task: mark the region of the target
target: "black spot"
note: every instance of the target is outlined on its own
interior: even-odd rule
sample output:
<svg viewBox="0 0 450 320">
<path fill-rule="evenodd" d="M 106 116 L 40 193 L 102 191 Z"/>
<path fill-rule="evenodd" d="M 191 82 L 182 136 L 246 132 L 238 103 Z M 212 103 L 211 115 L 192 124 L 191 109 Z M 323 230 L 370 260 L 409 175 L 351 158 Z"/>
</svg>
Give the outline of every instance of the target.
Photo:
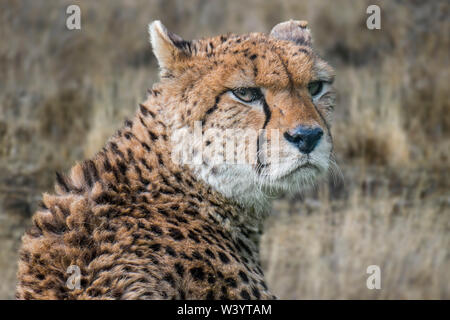
<svg viewBox="0 0 450 320">
<path fill-rule="evenodd" d="M 199 281 L 203 281 L 205 277 L 205 274 L 202 268 L 200 267 L 194 267 L 196 268 L 191 268 L 190 271 L 191 274 L 194 279 Z"/>
<path fill-rule="evenodd" d="M 230 243 L 226 242 L 225 244 L 228 249 L 232 252 L 236 252 L 236 248 Z"/>
<path fill-rule="evenodd" d="M 133 123 L 128 119 L 126 119 L 125 122 L 125 126 L 131 128 Z"/>
<path fill-rule="evenodd" d="M 217 108 L 217 106 L 220 100 L 222 94 L 226 92 L 223 92 L 221 93 L 215 97 L 215 104 L 207 110 L 205 115 L 203 119 L 201 121 L 203 125 L 206 121 L 207 116 L 214 112 Z"/>
<path fill-rule="evenodd" d="M 121 161 L 117 161 L 117 163 L 119 170 L 123 176 L 124 174 L 125 176 L 127 169 L 127 167 L 125 163 Z"/>
<path fill-rule="evenodd" d="M 250 59 L 253 60 L 257 58 L 257 54 L 254 54 L 250 56 Z"/>
<path fill-rule="evenodd" d="M 164 166 L 164 162 L 162 158 L 161 154 L 157 153 L 158 161 L 161 166 Z M 164 176 L 162 176 L 164 183 L 170 186 L 170 185 L 166 179 L 166 177 Z"/>
<path fill-rule="evenodd" d="M 303 48 L 300 48 L 298 51 L 303 53 L 309 55 L 309 51 Z"/>
<path fill-rule="evenodd" d="M 188 234 L 188 237 L 193 240 L 197 243 L 200 243 L 200 241 L 197 235 L 195 234 L 190 230 Z"/>
<path fill-rule="evenodd" d="M 238 273 L 240 277 L 242 280 L 243 281 L 246 283 L 248 283 L 249 280 L 246 274 L 247 273 L 245 273 L 241 270 L 242 271 L 238 271 L 240 272 Z"/>
<path fill-rule="evenodd" d="M 142 104 L 139 105 L 141 113 L 145 116 L 147 116 L 149 114 L 149 110 Z"/>
<path fill-rule="evenodd" d="M 253 68 L 254 76 L 256 77 L 258 74 L 258 69 L 255 65 Z"/>
<path fill-rule="evenodd" d="M 209 290 L 206 297 L 206 300 L 214 300 L 214 294 L 212 290 Z"/>
<path fill-rule="evenodd" d="M 175 240 L 180 241 L 184 239 L 185 239 L 185 237 L 179 229 L 174 228 L 170 228 L 169 231 L 169 235 Z"/>
<path fill-rule="evenodd" d="M 101 291 L 98 289 L 94 288 L 90 288 L 87 293 L 88 293 L 89 296 L 93 297 L 97 297 L 101 295 Z"/>
<path fill-rule="evenodd" d="M 153 141 L 157 140 L 157 138 L 158 138 L 156 134 L 149 130 L 148 131 L 149 135 Z"/>
<path fill-rule="evenodd" d="M 263 271 L 262 270 L 258 265 L 257 267 L 256 270 L 257 268 L 257 273 L 260 273 L 258 274 L 263 275 Z"/>
<path fill-rule="evenodd" d="M 105 157 L 103 164 L 105 171 L 110 172 L 111 172 L 112 168 L 112 167 L 108 159 L 106 158 Z"/>
<path fill-rule="evenodd" d="M 177 255 L 174 249 L 170 246 L 166 246 L 166 252 L 170 255 L 174 257 L 178 256 Z"/>
<path fill-rule="evenodd" d="M 154 89 L 155 90 L 150 90 L 152 91 L 152 95 L 157 96 L 161 94 L 162 93 L 158 90 Z M 154 117 L 154 114 L 151 115 Z M 150 109 L 149 112 L 151 112 Z"/>
<path fill-rule="evenodd" d="M 188 221 L 183 217 L 179 216 L 175 216 L 175 219 L 179 221 L 181 223 L 188 223 Z"/>
<path fill-rule="evenodd" d="M 260 299 L 260 295 L 261 297 L 259 290 L 255 287 L 253 287 L 252 290 L 253 295 L 258 299 Z"/>
<path fill-rule="evenodd" d="M 141 144 L 144 148 L 145 150 L 149 152 L 150 150 L 151 152 L 151 149 L 148 145 L 147 143 L 143 142 L 141 142 Z"/>
<path fill-rule="evenodd" d="M 147 257 L 151 259 L 153 264 L 158 265 L 159 263 L 159 261 L 155 256 L 151 255 L 147 255 Z"/>
<path fill-rule="evenodd" d="M 184 271 L 185 271 L 183 266 L 182 264 L 177 262 L 174 266 L 176 271 L 179 276 L 183 276 L 184 275 Z"/>
<path fill-rule="evenodd" d="M 144 239 L 151 241 L 153 240 L 153 236 L 152 238 L 149 234 L 145 234 L 144 237 Z"/>
<path fill-rule="evenodd" d="M 214 259 L 215 259 L 215 255 L 214 254 L 210 249 L 206 249 L 205 252 L 208 256 Z"/>
<path fill-rule="evenodd" d="M 155 251 L 159 251 L 161 248 L 161 244 L 157 243 L 150 245 L 150 248 Z"/>
<path fill-rule="evenodd" d="M 244 289 L 240 292 L 240 294 L 243 299 L 250 300 L 250 296 L 248 292 Z"/>
<path fill-rule="evenodd" d="M 180 255 L 183 259 L 190 261 L 193 261 L 193 258 L 188 256 L 188 255 L 183 252 L 181 252 Z"/>
<path fill-rule="evenodd" d="M 163 231 L 162 230 L 159 226 L 155 225 L 151 225 L 150 230 L 154 233 L 158 235 L 162 235 Z"/>
<path fill-rule="evenodd" d="M 192 52 L 192 45 L 190 41 L 174 39 L 175 38 L 171 38 L 172 41 L 175 46 L 180 49 L 184 51 Z M 170 35 L 169 36 L 170 38 Z"/>
<path fill-rule="evenodd" d="M 230 261 L 227 255 L 224 253 L 220 251 L 219 250 L 218 254 L 221 261 L 226 264 L 230 262 Z"/>
<path fill-rule="evenodd" d="M 189 209 L 185 209 L 184 212 L 186 214 L 192 216 L 197 216 L 198 214 L 198 212 L 194 210 Z"/>
<path fill-rule="evenodd" d="M 225 281 L 226 282 L 228 286 L 235 288 L 237 287 L 237 283 L 235 279 L 230 277 L 228 278 L 226 278 Z"/>
<path fill-rule="evenodd" d="M 80 282 L 80 283 L 82 287 L 86 287 L 88 283 L 87 279 L 86 278 L 82 278 Z"/>
<path fill-rule="evenodd" d="M 211 273 L 208 277 L 208 283 L 213 284 L 217 281 L 216 280 L 215 278 Z"/>
<path fill-rule="evenodd" d="M 112 142 L 110 142 L 110 144 L 112 151 L 116 154 L 121 158 L 123 159 L 125 158 L 123 153 L 119 149 L 116 143 Z"/>
<path fill-rule="evenodd" d="M 30 256 L 29 252 L 20 252 L 20 258 L 21 260 L 27 262 L 28 264 L 30 260 Z"/>
<path fill-rule="evenodd" d="M 207 243 L 211 245 L 212 243 L 212 241 L 210 239 L 203 235 L 201 235 L 201 238 L 207 242 Z"/>
<path fill-rule="evenodd" d="M 69 192 L 69 188 L 66 182 L 66 181 L 65 177 L 58 172 L 56 172 L 56 174 L 57 184 L 62 188 L 64 192 Z"/>
<path fill-rule="evenodd" d="M 197 251 L 195 251 L 192 253 L 192 257 L 195 259 L 199 260 L 203 260 L 203 256 Z"/>
<path fill-rule="evenodd" d="M 152 171 L 153 168 L 150 166 L 144 158 L 141 158 L 140 160 L 143 165 L 144 165 L 147 170 Z"/>
<path fill-rule="evenodd" d="M 211 234 L 214 232 L 212 228 L 207 225 L 203 225 L 202 228 L 206 233 Z"/>
<path fill-rule="evenodd" d="M 221 231 L 223 230 L 217 229 L 217 231 L 222 238 L 229 238 L 228 232 L 226 235 L 224 232 Z"/>
<path fill-rule="evenodd" d="M 128 159 L 130 163 L 134 163 L 135 164 L 134 154 L 132 150 L 129 148 L 127 148 L 127 151 Z"/>
<path fill-rule="evenodd" d="M 89 172 L 89 170 L 86 165 L 87 164 L 83 164 L 81 168 L 83 169 L 83 173 L 84 179 L 89 187 L 92 187 L 92 181 L 91 176 Z"/>
<path fill-rule="evenodd" d="M 208 115 L 215 111 L 217 109 L 217 105 L 215 105 L 213 106 L 206 111 L 206 115 L 207 113 Z"/>
<path fill-rule="evenodd" d="M 175 282 L 173 276 L 169 273 L 167 273 L 163 278 L 163 280 L 167 281 L 172 287 L 175 287 Z"/>
<path fill-rule="evenodd" d="M 264 281 L 261 280 L 260 283 L 266 291 L 268 288 Z"/>
<path fill-rule="evenodd" d="M 167 219 L 166 221 L 171 224 L 177 226 L 179 226 L 179 223 L 176 221 L 172 219 Z"/>
<path fill-rule="evenodd" d="M 211 261 L 206 258 L 204 260 L 206 264 L 207 264 L 212 267 L 213 267 L 213 263 L 212 265 Z"/>
<path fill-rule="evenodd" d="M 166 210 L 162 208 L 159 208 L 157 209 L 158 213 L 159 213 L 167 217 L 169 216 L 169 215 Z"/>
<path fill-rule="evenodd" d="M 240 259 L 232 252 L 230 252 L 230 254 L 233 258 L 235 261 L 240 262 Z"/>
<path fill-rule="evenodd" d="M 112 203 L 114 202 L 114 198 L 108 193 L 106 192 L 102 192 L 95 198 L 95 202 L 99 204 L 103 204 Z"/>
<path fill-rule="evenodd" d="M 252 255 L 252 251 L 250 249 L 241 239 L 238 239 L 238 243 L 240 247 L 242 247 L 245 251 L 251 255 Z"/>
<path fill-rule="evenodd" d="M 98 174 L 97 167 L 95 164 L 95 162 L 91 160 L 88 160 L 87 162 L 87 166 L 90 173 L 94 182 L 100 180 L 100 178 Z"/>
</svg>

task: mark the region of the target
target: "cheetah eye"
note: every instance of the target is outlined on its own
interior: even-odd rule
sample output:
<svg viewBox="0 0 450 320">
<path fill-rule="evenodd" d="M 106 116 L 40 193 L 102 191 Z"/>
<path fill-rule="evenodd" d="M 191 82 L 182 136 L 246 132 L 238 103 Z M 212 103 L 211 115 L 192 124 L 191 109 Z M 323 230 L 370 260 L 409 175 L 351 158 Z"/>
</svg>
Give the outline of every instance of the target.
<svg viewBox="0 0 450 320">
<path fill-rule="evenodd" d="M 323 81 L 313 81 L 308 84 L 308 90 L 312 97 L 314 97 L 320 94 L 323 88 Z"/>
<path fill-rule="evenodd" d="M 232 90 L 233 95 L 237 98 L 243 102 L 248 103 L 250 103 L 261 99 L 262 98 L 262 94 L 260 89 L 258 88 L 239 88 Z"/>
</svg>

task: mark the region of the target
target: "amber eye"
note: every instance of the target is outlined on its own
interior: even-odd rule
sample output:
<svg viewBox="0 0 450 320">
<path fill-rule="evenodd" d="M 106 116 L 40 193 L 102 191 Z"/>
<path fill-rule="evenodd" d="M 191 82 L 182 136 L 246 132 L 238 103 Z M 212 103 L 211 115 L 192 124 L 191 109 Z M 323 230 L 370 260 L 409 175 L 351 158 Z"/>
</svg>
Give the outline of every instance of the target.
<svg viewBox="0 0 450 320">
<path fill-rule="evenodd" d="M 308 84 L 308 90 L 312 97 L 314 97 L 321 93 L 323 86 L 323 81 L 315 81 Z"/>
<path fill-rule="evenodd" d="M 235 97 L 244 102 L 247 103 L 253 102 L 258 100 L 261 99 L 262 95 L 261 90 L 258 88 L 239 88 L 232 90 L 232 94 L 233 93 Z"/>
</svg>

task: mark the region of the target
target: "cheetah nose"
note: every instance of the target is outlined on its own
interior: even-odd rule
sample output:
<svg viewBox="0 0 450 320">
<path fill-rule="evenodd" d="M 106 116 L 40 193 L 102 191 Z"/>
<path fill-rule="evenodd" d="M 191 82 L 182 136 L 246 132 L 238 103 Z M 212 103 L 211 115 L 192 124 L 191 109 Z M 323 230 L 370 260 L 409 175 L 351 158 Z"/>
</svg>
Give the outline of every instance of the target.
<svg viewBox="0 0 450 320">
<path fill-rule="evenodd" d="M 313 151 L 323 134 L 323 130 L 319 127 L 308 127 L 300 125 L 290 132 L 288 131 L 284 133 L 285 139 L 296 146 L 302 153 L 308 154 Z"/>
</svg>

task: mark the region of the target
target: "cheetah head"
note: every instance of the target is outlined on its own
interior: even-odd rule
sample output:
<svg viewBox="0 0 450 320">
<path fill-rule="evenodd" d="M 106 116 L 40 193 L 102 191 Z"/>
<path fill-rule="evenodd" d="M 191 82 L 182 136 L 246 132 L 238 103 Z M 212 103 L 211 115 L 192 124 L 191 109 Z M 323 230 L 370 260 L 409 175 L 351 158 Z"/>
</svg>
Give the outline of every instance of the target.
<svg viewBox="0 0 450 320">
<path fill-rule="evenodd" d="M 330 132 L 330 125 L 335 96 L 332 86 L 334 75 L 333 69 L 313 51 L 311 34 L 306 22 L 293 20 L 275 25 L 270 34 L 254 33 L 242 35 L 226 35 L 198 40 L 186 41 L 169 31 L 158 21 L 152 23 L 149 28 L 152 46 L 160 66 L 161 85 L 165 87 L 165 116 L 172 130 L 173 159 L 187 165 L 203 180 L 227 197 L 231 198 L 246 206 L 263 209 L 272 197 L 288 192 L 299 191 L 312 184 L 327 173 L 332 163 L 332 140 Z"/>
</svg>

